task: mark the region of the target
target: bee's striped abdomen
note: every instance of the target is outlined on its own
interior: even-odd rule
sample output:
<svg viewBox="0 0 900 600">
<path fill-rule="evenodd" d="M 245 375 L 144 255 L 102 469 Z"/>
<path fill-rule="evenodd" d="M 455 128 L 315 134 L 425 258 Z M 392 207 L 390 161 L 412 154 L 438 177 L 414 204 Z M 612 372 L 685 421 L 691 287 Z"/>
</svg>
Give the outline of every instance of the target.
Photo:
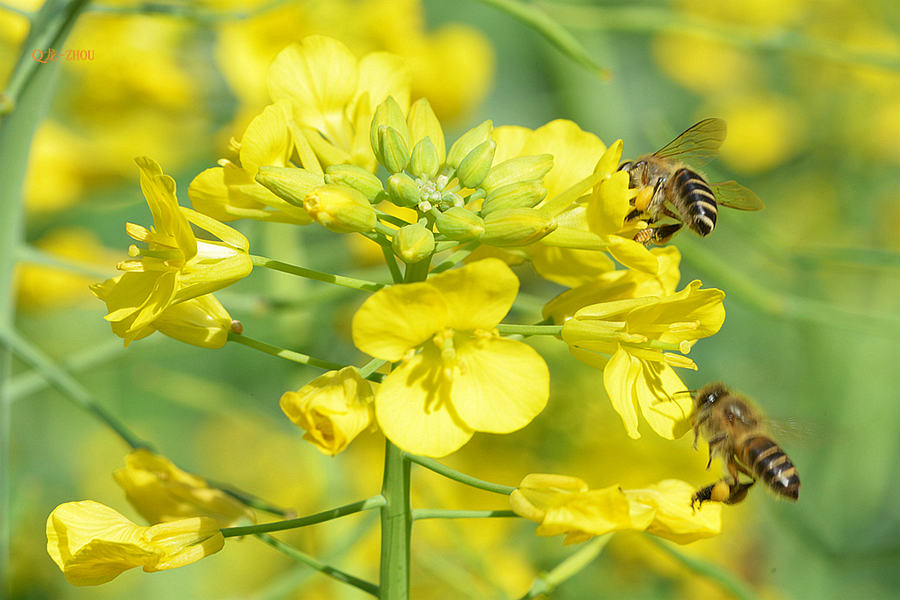
<svg viewBox="0 0 900 600">
<path fill-rule="evenodd" d="M 681 168 L 674 173 L 674 183 L 684 201 L 683 216 L 689 227 L 702 237 L 709 235 L 715 228 L 717 216 L 717 207 L 714 195 L 710 187 L 698 173 L 686 168 Z"/>
<path fill-rule="evenodd" d="M 795 500 L 799 498 L 800 480 L 796 468 L 787 456 L 778 446 L 775 442 L 765 436 L 759 435 L 745 441 L 740 448 L 740 460 L 748 467 L 771 489 L 780 496 Z"/>
</svg>

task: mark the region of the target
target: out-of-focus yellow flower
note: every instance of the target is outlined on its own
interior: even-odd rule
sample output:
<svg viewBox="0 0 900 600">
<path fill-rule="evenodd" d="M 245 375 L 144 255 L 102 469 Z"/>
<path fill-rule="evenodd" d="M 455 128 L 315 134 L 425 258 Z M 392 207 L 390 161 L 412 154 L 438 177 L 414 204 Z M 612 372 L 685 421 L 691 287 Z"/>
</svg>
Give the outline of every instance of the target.
<svg viewBox="0 0 900 600">
<path fill-rule="evenodd" d="M 402 363 L 386 377 L 376 393 L 375 408 L 379 425 L 389 439 L 399 447 L 413 453 L 439 457 L 455 451 L 468 441 L 475 431 L 507 433 L 523 428 L 544 408 L 549 394 L 549 373 L 545 363 L 538 353 L 524 343 L 500 337 L 494 328 L 508 312 L 518 292 L 518 280 L 509 268 L 499 259 L 487 259 L 436 276 L 425 282 L 398 285 L 379 291 L 367 300 L 352 319 L 353 341 L 359 349 L 373 356 Z"/>
<path fill-rule="evenodd" d="M 680 278 L 679 266 L 681 257 L 679 250 L 674 246 L 651 248 L 650 252 L 657 258 L 659 265 L 659 273 L 653 274 L 630 269 L 624 270 L 611 270 L 597 276 L 590 281 L 562 293 L 546 304 L 543 310 L 543 317 L 561 325 L 583 307 L 598 303 L 650 296 L 665 297 L 674 294 Z"/>
<path fill-rule="evenodd" d="M 700 281 L 693 281 L 680 292 L 663 298 L 655 297 L 632 298 L 596 304 L 579 309 L 563 326 L 562 335 L 575 358 L 604 371 L 604 383 L 614 407 L 623 419 L 628 435 L 638 438 L 636 405 L 640 405 L 643 416 L 658 434 L 669 439 L 680 437 L 690 428 L 689 420 L 692 409 L 691 396 L 671 366 L 696 369 L 696 365 L 685 355 L 697 340 L 717 333 L 724 321 L 723 292 L 716 289 L 700 290 Z"/>
<path fill-rule="evenodd" d="M 156 331 L 179 341 L 200 347 L 215 349 L 223 347 L 227 341 L 228 334 L 232 327 L 232 320 L 230 315 L 211 293 L 166 307 L 153 321 L 138 329 L 134 327 L 132 321 L 128 320 L 111 323 L 113 332 L 124 339 L 126 347 L 132 342 L 147 337 Z M 100 299 L 106 302 L 115 286 L 125 276 L 121 276 L 107 280 L 103 283 L 90 286 L 90 290 Z"/>
<path fill-rule="evenodd" d="M 124 338 L 126 347 L 140 334 L 149 335 L 145 329 L 171 306 L 226 287 L 248 275 L 252 269 L 252 262 L 248 254 L 249 244 L 246 238 L 235 230 L 205 215 L 178 205 L 174 179 L 163 174 L 159 165 L 151 159 L 143 157 L 136 159 L 141 171 L 141 185 L 154 219 L 153 230 L 129 223 L 125 230 L 135 239 L 149 244 L 147 251 L 132 246 L 128 253 L 141 259 L 121 262 L 117 268 L 126 272 L 107 289 L 103 288 L 109 313 L 105 318 L 112 323 L 116 334 Z M 191 223 L 217 237 L 222 241 L 198 240 L 191 229 Z"/>
<path fill-rule="evenodd" d="M 245 106 L 258 107 L 267 101 L 264 71 L 282 48 L 310 34 L 319 33 L 340 39 L 357 55 L 386 50 L 403 58 L 411 73 L 412 98 L 427 97 L 433 101 L 437 113 L 443 119 L 458 119 L 469 113 L 487 94 L 494 71 L 494 54 L 488 38 L 475 28 L 452 22 L 432 31 L 427 30 L 421 0 L 332 0 L 328 2 L 295 2 L 272 5 L 246 19 L 223 21 L 219 29 L 217 54 L 220 70 Z"/>
<path fill-rule="evenodd" d="M 218 162 L 221 166 L 205 170 L 196 177 L 189 186 L 188 193 L 195 209 L 212 218 L 226 222 L 242 218 L 305 225 L 312 222 L 311 217 L 300 207 L 288 203 L 257 182 L 255 178 L 261 166 L 289 167 L 294 147 L 293 137 L 288 127 L 288 121 L 291 117 L 291 107 L 283 100 L 268 107 L 250 123 L 239 145 L 240 159 L 238 165 L 224 158 Z M 320 173 L 317 182 L 320 186 L 324 181 Z"/>
<path fill-rule="evenodd" d="M 324 167 L 335 164 L 356 164 L 374 172 L 377 165 L 370 146 L 369 127 L 376 107 L 391 95 L 396 100 L 404 112 L 408 109 L 410 98 L 408 70 L 400 57 L 384 52 L 371 53 L 358 60 L 343 43 L 335 39 L 319 35 L 313 35 L 282 50 L 269 67 L 267 78 L 272 101 L 286 100 L 291 106 L 294 119 Z"/>
<path fill-rule="evenodd" d="M 25 310 L 48 309 L 79 304 L 83 301 L 93 301 L 87 286 L 96 278 L 77 272 L 77 265 L 88 266 L 98 271 L 109 268 L 110 264 L 121 257 L 121 253 L 116 253 L 102 245 L 98 236 L 88 229 L 67 226 L 53 229 L 44 236 L 32 243 L 36 248 L 50 256 L 73 264 L 73 270 L 47 264 L 24 262 L 18 263 L 16 277 L 20 309 Z"/>
<path fill-rule="evenodd" d="M 692 485 L 678 480 L 666 480 L 645 489 L 623 490 L 617 486 L 591 491 L 585 482 L 575 477 L 545 474 L 529 474 L 510 496 L 510 503 L 516 514 L 540 524 L 534 533 L 545 537 L 566 534 L 564 544 L 581 543 L 595 536 L 622 530 L 646 531 L 682 544 L 717 535 L 721 527 L 721 506 L 709 504 L 696 511 L 691 506 Z"/>
<path fill-rule="evenodd" d="M 355 367 L 346 367 L 338 371 L 331 371 L 317 378 L 296 392 L 288 391 L 281 397 L 280 406 L 291 421 L 307 431 L 302 437 L 324 454 L 334 456 L 343 451 L 357 435 L 371 425 L 374 419 L 373 403 L 375 396 L 368 381 L 364 380 Z"/>
<path fill-rule="evenodd" d="M 180 567 L 195 562 L 224 548 L 224 539 L 215 520 L 203 516 L 145 527 L 136 525 L 113 509 L 92 501 L 64 503 L 53 510 L 47 521 L 48 552 L 71 584 L 78 586 L 97 585 L 111 581 L 123 572 L 141 565 L 146 573 Z"/>
<path fill-rule="evenodd" d="M 126 458 L 126 467 L 115 470 L 112 476 L 125 492 L 127 500 L 151 524 L 170 522 L 200 516 L 214 519 L 220 528 L 256 522 L 255 513 L 248 507 L 223 491 L 210 486 L 207 481 L 198 475 L 188 473 L 180 469 L 164 456 L 157 455 L 146 449 L 140 448 L 131 452 Z"/>
</svg>

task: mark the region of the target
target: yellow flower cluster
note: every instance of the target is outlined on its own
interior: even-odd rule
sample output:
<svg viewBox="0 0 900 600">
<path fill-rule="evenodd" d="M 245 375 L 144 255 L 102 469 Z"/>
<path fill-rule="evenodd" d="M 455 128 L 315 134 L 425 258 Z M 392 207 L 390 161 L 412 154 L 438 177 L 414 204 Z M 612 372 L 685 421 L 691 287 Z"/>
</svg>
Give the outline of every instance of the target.
<svg viewBox="0 0 900 600">
<path fill-rule="evenodd" d="M 626 530 L 643 531 L 683 544 L 719 534 L 721 526 L 721 504 L 708 503 L 698 510 L 691 508 L 690 498 L 694 490 L 690 484 L 676 480 L 666 480 L 644 489 L 624 490 L 616 486 L 591 491 L 585 482 L 575 477 L 546 474 L 531 474 L 524 479 L 510 497 L 510 503 L 516 514 L 540 524 L 535 533 L 541 536 L 567 535 L 563 544 L 581 543 L 597 535 Z"/>
</svg>

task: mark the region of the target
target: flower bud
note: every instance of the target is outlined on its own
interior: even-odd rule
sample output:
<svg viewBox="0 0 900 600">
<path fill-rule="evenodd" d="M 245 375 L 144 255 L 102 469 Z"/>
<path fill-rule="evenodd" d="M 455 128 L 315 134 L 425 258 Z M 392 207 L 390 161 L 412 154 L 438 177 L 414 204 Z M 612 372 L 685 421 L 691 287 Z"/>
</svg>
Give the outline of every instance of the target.
<svg viewBox="0 0 900 600">
<path fill-rule="evenodd" d="M 381 153 L 376 156 L 381 164 L 391 173 L 398 173 L 404 170 L 407 166 L 409 162 L 409 149 L 408 145 L 399 132 L 392 127 L 381 127 L 378 132 Z"/>
<path fill-rule="evenodd" d="M 446 164 L 453 168 L 458 168 L 463 159 L 477 146 L 491 138 L 492 126 L 492 122 L 489 119 L 480 125 L 468 131 L 453 144 L 447 156 Z"/>
<path fill-rule="evenodd" d="M 231 327 L 232 319 L 218 300 L 210 293 L 167 307 L 150 326 L 167 336 L 182 342 L 201 347 L 215 349 L 224 347 Z"/>
<path fill-rule="evenodd" d="M 327 166 L 325 172 L 324 183 L 338 184 L 350 187 L 362 193 L 370 203 L 377 203 L 384 199 L 385 194 L 381 180 L 369 171 L 356 165 L 345 164 Z"/>
<path fill-rule="evenodd" d="M 404 173 L 397 173 L 388 177 L 387 184 L 387 195 L 390 201 L 397 206 L 404 207 L 416 207 L 421 201 L 421 192 L 418 186 L 413 179 Z"/>
<path fill-rule="evenodd" d="M 429 136 L 419 141 L 414 148 L 409 163 L 409 170 L 418 177 L 425 179 L 430 179 L 436 175 L 440 169 L 440 159 L 437 150 Z"/>
<path fill-rule="evenodd" d="M 412 142 L 416 144 L 429 137 L 437 152 L 438 164 L 443 164 L 446 158 L 446 149 L 444 136 L 441 126 L 430 105 L 426 98 L 421 98 L 411 105 L 407 118 Z"/>
<path fill-rule="evenodd" d="M 312 190 L 322 185 L 324 181 L 321 175 L 306 170 L 291 167 L 261 166 L 256 176 L 256 181 L 287 202 L 295 206 L 303 207 L 305 198 Z"/>
<path fill-rule="evenodd" d="M 532 207 L 542 200 L 547 194 L 547 190 L 543 187 L 539 181 L 524 181 L 505 185 L 497 188 L 489 194 L 484 201 L 481 213 L 483 217 L 498 211 L 513 208 L 528 208 Z"/>
<path fill-rule="evenodd" d="M 500 187 L 517 182 L 525 182 L 535 180 L 541 180 L 553 168 L 553 156 L 548 153 L 535 156 L 521 156 L 507 160 L 493 167 L 480 186 L 489 193 Z"/>
<path fill-rule="evenodd" d="M 312 444 L 322 453 L 333 456 L 344 450 L 357 435 L 370 426 L 374 419 L 373 408 L 374 394 L 368 381 L 364 380 L 355 367 L 346 367 L 338 371 L 331 371 L 317 378 L 296 392 L 290 391 L 285 393 L 280 400 L 280 406 L 291 421 L 306 430 L 303 438 Z"/>
<path fill-rule="evenodd" d="M 343 185 L 327 184 L 315 189 L 306 196 L 304 207 L 313 219 L 331 231 L 342 233 L 371 231 L 375 226 L 377 219 L 375 211 L 365 196 L 357 190 Z"/>
<path fill-rule="evenodd" d="M 496 142 L 489 140 L 480 144 L 467 154 L 460 164 L 458 170 L 458 177 L 461 185 L 468 188 L 474 189 L 480 185 L 488 174 L 491 168 L 496 147 Z"/>
<path fill-rule="evenodd" d="M 450 240 L 463 241 L 468 241 L 480 238 L 484 233 L 484 222 L 481 217 L 470 211 L 461 207 L 452 207 L 445 211 L 436 219 L 435 223 L 438 231 Z"/>
<path fill-rule="evenodd" d="M 393 173 L 405 168 L 405 164 L 399 169 L 393 170 L 387 165 L 384 144 L 388 143 L 393 145 L 389 152 L 395 154 L 403 147 L 408 161 L 409 150 L 411 143 L 409 128 L 400 105 L 390 96 L 376 108 L 370 128 L 370 142 L 377 161 Z M 395 133 L 388 135 L 383 133 L 388 129 L 393 129 Z M 391 160 L 395 162 L 398 156 L 392 156 Z"/>
<path fill-rule="evenodd" d="M 497 246 L 522 246 L 538 241 L 556 229 L 557 223 L 542 211 L 534 208 L 516 208 L 493 213 L 484 218 L 485 232 L 480 242 L 485 244 Z"/>
<path fill-rule="evenodd" d="M 431 230 L 418 223 L 407 225 L 404 226 L 396 232 L 393 238 L 392 245 L 395 254 L 401 258 L 405 263 L 410 264 L 416 263 L 422 260 L 431 254 L 434 250 L 435 245 L 434 236 Z"/>
</svg>

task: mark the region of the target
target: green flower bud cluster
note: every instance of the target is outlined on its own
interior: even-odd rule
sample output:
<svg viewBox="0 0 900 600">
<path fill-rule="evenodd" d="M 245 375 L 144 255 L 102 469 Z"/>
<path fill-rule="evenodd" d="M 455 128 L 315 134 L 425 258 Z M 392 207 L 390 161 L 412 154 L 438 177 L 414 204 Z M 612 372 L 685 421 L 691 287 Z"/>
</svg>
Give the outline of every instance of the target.
<svg viewBox="0 0 900 600">
<path fill-rule="evenodd" d="M 390 238 L 392 251 L 407 264 L 416 263 L 454 242 L 465 243 L 476 241 L 497 246 L 519 246 L 537 241 L 554 230 L 557 223 L 538 207 L 547 195 L 542 179 L 554 165 L 551 154 L 516 157 L 494 165 L 497 143 L 492 139 L 493 125 L 489 120 L 466 132 L 447 150 L 443 130 L 428 101 L 423 98 L 412 104 L 407 114 L 391 96 L 375 109 L 369 132 L 369 139 L 375 159 L 389 174 L 385 182 L 367 169 L 352 164 L 332 164 L 321 173 L 296 168 L 262 167 L 256 179 L 283 200 L 305 209 L 312 219 L 334 232 L 358 232 Z M 375 206 L 383 201 L 418 212 L 416 222 L 398 227 L 396 218 L 380 218 Z"/>
</svg>

